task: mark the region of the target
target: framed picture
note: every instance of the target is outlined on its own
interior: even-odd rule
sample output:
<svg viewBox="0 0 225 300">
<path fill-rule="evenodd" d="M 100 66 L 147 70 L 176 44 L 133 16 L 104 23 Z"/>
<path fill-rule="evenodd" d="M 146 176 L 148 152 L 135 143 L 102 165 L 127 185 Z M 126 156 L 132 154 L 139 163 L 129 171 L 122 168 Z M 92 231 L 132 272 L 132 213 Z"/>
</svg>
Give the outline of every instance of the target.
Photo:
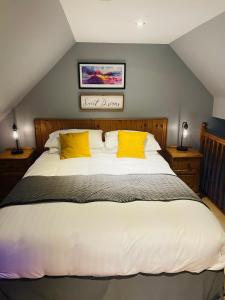
<svg viewBox="0 0 225 300">
<path fill-rule="evenodd" d="M 81 89 L 125 89 L 125 81 L 126 63 L 78 63 L 78 67 L 79 87 Z"/>
<path fill-rule="evenodd" d="M 122 94 L 81 94 L 80 97 L 80 110 L 85 111 L 93 111 L 91 110 L 98 111 L 123 111 L 124 107 L 124 95 Z"/>
</svg>

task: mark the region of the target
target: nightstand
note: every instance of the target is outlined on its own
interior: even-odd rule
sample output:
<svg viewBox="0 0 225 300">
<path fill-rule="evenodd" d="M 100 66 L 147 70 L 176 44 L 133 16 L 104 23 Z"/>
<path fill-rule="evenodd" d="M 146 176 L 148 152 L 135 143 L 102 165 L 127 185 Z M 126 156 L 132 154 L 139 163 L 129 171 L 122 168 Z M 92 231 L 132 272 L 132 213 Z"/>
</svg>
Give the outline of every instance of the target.
<svg viewBox="0 0 225 300">
<path fill-rule="evenodd" d="M 192 149 L 187 150 L 189 151 L 179 151 L 174 147 L 168 147 L 166 150 L 166 158 L 169 164 L 172 169 L 178 176 L 180 178 L 191 188 L 194 192 L 199 193 L 200 170 L 201 164 L 202 155 L 199 151 Z"/>
<path fill-rule="evenodd" d="M 0 153 L 0 199 L 3 199 L 16 184 L 23 176 L 27 170 L 34 161 L 35 157 L 35 153 L 34 149 L 30 148 L 24 148 L 24 154 L 12 155 L 10 149 L 5 150 L 5 151 Z"/>
</svg>

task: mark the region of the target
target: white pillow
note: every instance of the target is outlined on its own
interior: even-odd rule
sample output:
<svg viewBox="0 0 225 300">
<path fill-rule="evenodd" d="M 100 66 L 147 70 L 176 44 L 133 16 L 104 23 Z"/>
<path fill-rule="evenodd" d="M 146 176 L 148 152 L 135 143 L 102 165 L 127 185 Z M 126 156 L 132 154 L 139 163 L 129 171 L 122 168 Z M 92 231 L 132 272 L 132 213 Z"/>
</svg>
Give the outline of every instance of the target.
<svg viewBox="0 0 225 300">
<path fill-rule="evenodd" d="M 111 131 L 105 133 L 105 147 L 108 153 L 115 153 L 117 152 L 118 144 L 118 131 Z M 145 146 L 145 152 L 156 151 L 162 150 L 160 146 L 152 134 L 148 133 L 147 136 L 147 138 Z M 127 131 L 132 131 L 130 130 L 124 130 Z"/>
<path fill-rule="evenodd" d="M 60 149 L 59 148 L 55 148 L 51 147 L 49 149 L 49 154 L 51 154 L 60 153 Z"/>
<path fill-rule="evenodd" d="M 107 153 L 104 146 L 103 148 L 95 149 L 91 149 L 91 154 L 92 156 L 96 154 L 112 154 L 108 152 Z M 49 148 L 48 153 L 51 154 L 59 154 L 61 150 L 60 148 L 51 148 L 53 147 Z"/>
<path fill-rule="evenodd" d="M 49 148 L 50 149 L 50 153 L 55 153 L 58 151 L 55 149 L 59 149 L 58 150 L 62 147 L 60 147 L 59 134 L 73 133 L 77 133 L 87 131 L 89 132 L 89 136 L 90 148 L 93 149 L 104 149 L 104 144 L 102 140 L 102 130 L 98 130 L 82 129 L 68 129 L 64 130 L 59 130 L 54 132 L 50 134 L 48 139 L 46 143 L 45 144 L 45 148 Z"/>
</svg>

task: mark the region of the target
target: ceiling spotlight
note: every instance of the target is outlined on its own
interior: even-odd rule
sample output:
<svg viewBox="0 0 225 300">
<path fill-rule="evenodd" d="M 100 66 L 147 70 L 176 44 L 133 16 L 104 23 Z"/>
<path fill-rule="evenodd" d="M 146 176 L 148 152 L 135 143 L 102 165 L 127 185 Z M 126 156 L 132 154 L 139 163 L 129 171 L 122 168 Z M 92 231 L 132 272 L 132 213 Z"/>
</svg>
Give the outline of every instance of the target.
<svg viewBox="0 0 225 300">
<path fill-rule="evenodd" d="M 138 20 L 136 23 L 136 24 L 138 28 L 141 28 L 147 23 L 142 20 Z"/>
</svg>

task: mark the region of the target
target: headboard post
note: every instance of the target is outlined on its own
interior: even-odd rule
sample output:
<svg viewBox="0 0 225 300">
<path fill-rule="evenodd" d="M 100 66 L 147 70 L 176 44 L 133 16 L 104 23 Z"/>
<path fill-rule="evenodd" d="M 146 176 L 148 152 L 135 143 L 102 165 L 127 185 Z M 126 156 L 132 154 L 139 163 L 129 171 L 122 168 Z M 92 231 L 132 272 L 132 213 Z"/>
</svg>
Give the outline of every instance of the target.
<svg viewBox="0 0 225 300">
<path fill-rule="evenodd" d="M 207 131 L 208 126 L 207 122 L 203 122 L 201 125 L 200 140 L 200 151 L 202 151 L 203 145 L 205 138 L 205 134 Z"/>
<path fill-rule="evenodd" d="M 168 118 L 156 118 L 152 119 L 35 119 L 34 122 L 35 126 L 36 146 L 37 152 L 39 156 L 44 150 L 44 146 L 49 136 L 49 134 L 57 130 L 68 129 L 75 129 L 73 128 L 82 129 L 101 129 L 104 133 L 108 131 L 119 130 L 130 130 L 145 131 L 149 132 L 153 134 L 160 145 L 163 151 L 166 149 L 167 143 L 167 130 Z"/>
<path fill-rule="evenodd" d="M 35 119 L 34 121 L 35 133 L 36 147 L 36 151 L 38 155 L 42 153 L 43 149 L 42 151 L 42 144 L 43 146 L 42 139 L 41 124 L 41 120 L 39 119 Z"/>
</svg>

